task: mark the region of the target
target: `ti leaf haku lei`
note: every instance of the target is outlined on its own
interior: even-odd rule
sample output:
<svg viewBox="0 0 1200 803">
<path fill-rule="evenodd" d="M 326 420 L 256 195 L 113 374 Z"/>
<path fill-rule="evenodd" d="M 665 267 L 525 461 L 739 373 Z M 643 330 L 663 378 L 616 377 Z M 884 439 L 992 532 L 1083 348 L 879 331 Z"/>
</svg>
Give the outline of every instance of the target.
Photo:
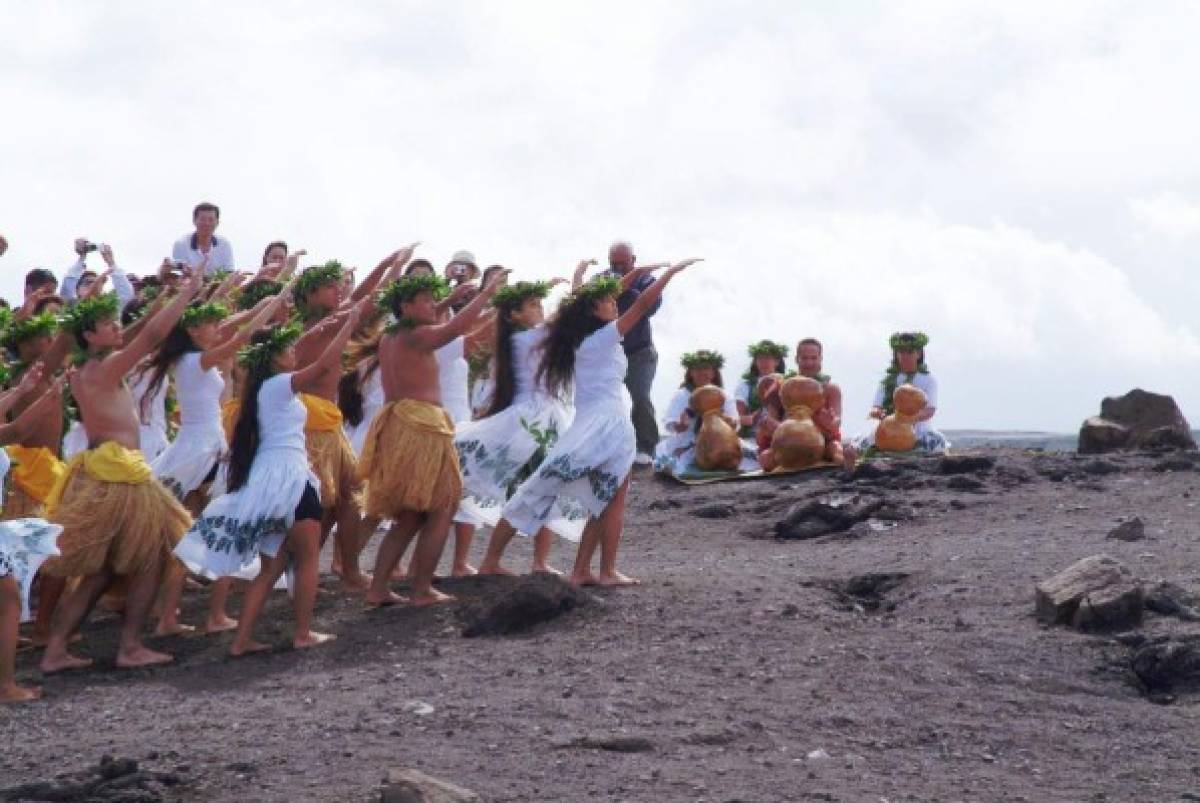
<svg viewBox="0 0 1200 803">
<path fill-rule="evenodd" d="M 545 299 L 549 293 L 551 286 L 549 282 L 538 281 L 532 282 L 523 281 L 502 287 L 493 296 L 492 305 L 498 309 L 509 311 L 518 309 L 530 298 Z"/>
<path fill-rule="evenodd" d="M 297 322 L 293 322 L 286 325 L 273 329 L 268 340 L 244 347 L 238 351 L 238 363 L 250 373 L 266 373 L 271 370 L 274 359 L 297 341 L 302 333 L 302 326 Z"/>
<path fill-rule="evenodd" d="M 393 334 L 402 329 L 413 329 L 417 323 L 401 315 L 401 304 L 410 302 L 423 292 L 430 292 L 436 302 L 446 298 L 450 292 L 449 286 L 443 277 L 431 274 L 405 276 L 393 282 L 378 293 L 378 305 L 392 313 L 393 319 L 386 329 L 389 334 Z"/>
<path fill-rule="evenodd" d="M 282 292 L 284 286 L 281 282 L 263 279 L 251 282 L 241 289 L 237 296 L 237 306 L 240 311 L 247 311 L 254 308 L 257 304 L 265 298 L 275 296 Z"/>
<path fill-rule="evenodd" d="M 751 412 L 756 412 L 763 406 L 758 394 L 758 382 L 762 377 L 755 374 L 753 360 L 760 356 L 769 356 L 779 360 L 786 360 L 790 350 L 787 346 L 767 339 L 763 339 L 756 343 L 749 346 L 747 351 L 752 361 L 750 368 L 743 374 L 742 379 L 747 383 L 749 390 L 747 405 Z"/>
<path fill-rule="evenodd" d="M 224 304 L 217 302 L 207 302 L 205 303 L 192 303 L 184 312 L 179 322 L 179 327 L 185 329 L 209 322 L 221 321 L 229 315 L 229 310 Z"/>
<path fill-rule="evenodd" d="M 929 340 L 928 336 L 922 332 L 893 333 L 888 342 L 893 352 L 892 361 L 880 383 L 883 390 L 883 401 L 882 408 L 887 416 L 895 412 L 893 396 L 898 384 L 898 378 L 901 373 L 898 360 L 894 353 L 898 351 L 911 351 L 922 352 L 922 357 L 914 374 L 909 376 L 910 379 L 917 374 L 928 374 L 929 372 L 924 360 L 923 351 L 928 344 Z"/>
<path fill-rule="evenodd" d="M 704 366 L 709 366 L 719 370 L 724 367 L 725 361 L 723 355 L 715 351 L 703 349 L 695 352 L 685 353 L 681 359 L 681 364 L 683 368 L 688 369 Z"/>
<path fill-rule="evenodd" d="M 51 335 L 55 333 L 59 325 L 58 317 L 54 314 L 49 312 L 45 312 L 23 319 L 13 320 L 3 333 L 2 342 L 4 347 L 13 350 L 21 343 L 31 339 Z"/>
<path fill-rule="evenodd" d="M 595 277 L 575 290 L 564 299 L 563 304 L 567 305 L 575 303 L 581 300 L 586 300 L 594 302 L 610 297 L 619 296 L 623 288 L 620 280 L 613 276 L 602 276 Z"/>
<path fill-rule="evenodd" d="M 338 282 L 342 280 L 344 273 L 343 265 L 336 260 L 330 260 L 322 265 L 309 267 L 300 274 L 293 288 L 293 299 L 299 305 L 303 305 L 310 293 L 326 285 Z"/>
</svg>

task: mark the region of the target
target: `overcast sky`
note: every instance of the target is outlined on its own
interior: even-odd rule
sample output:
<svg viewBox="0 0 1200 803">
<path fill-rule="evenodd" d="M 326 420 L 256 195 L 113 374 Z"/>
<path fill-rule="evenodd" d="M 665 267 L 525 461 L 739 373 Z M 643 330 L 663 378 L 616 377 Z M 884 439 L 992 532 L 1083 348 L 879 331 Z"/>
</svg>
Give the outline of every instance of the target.
<svg viewBox="0 0 1200 803">
<path fill-rule="evenodd" d="M 194 202 L 215 200 L 242 267 L 255 267 L 265 243 L 276 238 L 366 268 L 398 245 L 417 239 L 439 265 L 459 247 L 514 268 L 519 279 L 564 274 L 582 257 L 602 258 L 610 240 L 631 239 L 644 262 L 704 255 L 708 262 L 674 282 L 655 324 L 661 357 L 657 395 L 662 401 L 679 381 L 682 351 L 717 347 L 740 373 L 749 341 L 817 336 L 827 343 L 826 370 L 845 386 L 848 434 L 854 433 L 888 358 L 887 335 L 897 328 L 923 328 L 931 337 L 929 361 L 941 384 L 941 426 L 1071 430 L 1107 396 L 1139 386 L 1175 395 L 1194 424 L 1200 421 L 1200 351 L 1190 266 L 1200 238 L 1200 110 L 1193 87 L 1200 68 L 1200 4 L 1087 2 L 913 3 L 827 2 L 485 2 L 196 4 L 0 2 L 0 230 L 12 245 L 0 262 L 0 292 L 13 299 L 28 267 L 66 268 L 76 234 L 112 244 L 124 268 L 150 272 L 189 225 Z"/>
</svg>

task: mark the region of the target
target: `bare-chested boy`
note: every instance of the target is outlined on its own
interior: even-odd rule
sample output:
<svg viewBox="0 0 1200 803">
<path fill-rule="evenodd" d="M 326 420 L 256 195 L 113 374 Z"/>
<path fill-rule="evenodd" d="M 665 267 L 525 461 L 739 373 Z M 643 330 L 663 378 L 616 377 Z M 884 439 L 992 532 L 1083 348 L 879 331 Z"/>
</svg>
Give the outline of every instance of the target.
<svg viewBox="0 0 1200 803">
<path fill-rule="evenodd" d="M 361 513 L 357 497 L 361 490 L 356 457 L 343 429 L 341 412 L 336 402 L 340 372 L 331 372 L 321 386 L 300 396 L 308 411 L 305 433 L 310 462 L 321 483 L 320 494 L 323 509 L 322 538 L 326 539 L 336 522 L 337 528 L 336 547 L 343 588 L 352 591 L 364 591 L 371 581 L 359 568 Z M 295 346 L 298 366 L 306 366 L 318 360 L 336 335 L 350 308 L 359 301 L 369 297 L 384 280 L 392 281 L 411 257 L 415 244 L 388 254 L 349 296 L 347 305 L 343 305 L 345 271 L 338 262 L 307 268 L 299 277 L 293 292 L 296 305 L 302 316 L 305 333 Z"/>
<path fill-rule="evenodd" d="M 454 512 L 461 501 L 462 485 L 455 445 L 453 421 L 442 406 L 436 350 L 472 329 L 484 309 L 509 273 L 499 270 L 471 302 L 448 322 L 439 324 L 439 302 L 448 292 L 443 278 L 416 274 L 389 284 L 380 301 L 396 318 L 379 346 L 381 378 L 386 402 L 377 414 L 365 440 L 359 473 L 366 481 L 366 514 L 394 521 L 378 550 L 374 576 L 366 598 L 369 605 L 388 605 L 406 601 L 388 589 L 389 578 L 412 538 L 421 531 L 410 568 L 412 604 L 427 605 L 451 599 L 433 588 L 432 582 Z"/>
<path fill-rule="evenodd" d="M 41 662 L 42 671 L 48 673 L 88 666 L 92 662 L 69 654 L 67 642 L 115 576 L 128 577 L 128 591 L 116 662 L 119 667 L 136 667 L 170 662 L 172 656 L 149 649 L 142 641 L 142 630 L 172 549 L 192 523 L 188 513 L 165 487 L 158 483 L 139 449 L 139 417 L 124 377 L 171 331 L 203 284 L 203 272 L 197 269 L 186 279 L 176 298 L 151 316 L 129 343 L 125 344 L 115 295 L 85 298 L 69 310 L 63 323 L 87 357 L 69 381 L 90 444 L 88 449 L 71 459 L 65 474 L 47 499 L 47 519 L 64 527 L 58 543 L 61 555 L 45 565 L 46 572 L 62 577 L 79 576 L 83 581 L 62 603 Z"/>
</svg>

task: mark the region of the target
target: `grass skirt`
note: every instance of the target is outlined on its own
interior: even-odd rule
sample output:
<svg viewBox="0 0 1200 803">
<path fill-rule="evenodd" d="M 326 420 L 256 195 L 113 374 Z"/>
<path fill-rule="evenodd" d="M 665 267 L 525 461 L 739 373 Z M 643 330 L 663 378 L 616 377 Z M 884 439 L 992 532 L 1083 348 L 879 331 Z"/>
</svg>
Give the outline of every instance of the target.
<svg viewBox="0 0 1200 803">
<path fill-rule="evenodd" d="M 139 483 L 105 482 L 94 478 L 79 468 L 66 481 L 61 500 L 51 516 L 53 523 L 63 526 L 58 544 L 62 556 L 47 562 L 46 572 L 61 577 L 93 575 L 105 570 L 121 575 L 137 574 L 157 567 L 170 557 L 171 552 L 191 523 L 191 517 L 170 492 L 154 479 Z"/>
<path fill-rule="evenodd" d="M 361 484 L 358 478 L 357 459 L 342 426 L 329 430 L 305 430 L 306 446 L 311 466 L 319 480 L 319 489 L 323 507 L 327 509 L 336 507 L 343 498 L 354 500 L 361 490 Z"/>
<path fill-rule="evenodd" d="M 428 512 L 457 508 L 462 495 L 462 485 L 457 454 L 454 443 L 454 426 L 447 412 L 439 406 L 407 399 L 388 403 L 376 415 L 366 439 L 359 470 L 366 483 L 365 510 L 367 515 L 394 519 L 405 511 Z"/>
<path fill-rule="evenodd" d="M 55 542 L 62 530 L 60 526 L 48 523 L 41 518 L 24 518 L 0 522 L 0 577 L 13 576 L 17 581 L 21 603 L 21 621 L 28 621 L 31 617 L 28 603 L 32 581 L 45 559 L 60 554 Z"/>
</svg>

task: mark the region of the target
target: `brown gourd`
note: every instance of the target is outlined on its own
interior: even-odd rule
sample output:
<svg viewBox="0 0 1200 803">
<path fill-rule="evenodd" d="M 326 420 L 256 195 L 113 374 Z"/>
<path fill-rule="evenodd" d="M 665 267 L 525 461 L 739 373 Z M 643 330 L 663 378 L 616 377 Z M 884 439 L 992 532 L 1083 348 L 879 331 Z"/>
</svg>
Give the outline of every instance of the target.
<svg viewBox="0 0 1200 803">
<path fill-rule="evenodd" d="M 722 389 L 713 385 L 706 385 L 693 390 L 690 399 L 690 407 L 700 416 L 701 421 L 695 444 L 694 458 L 698 467 L 706 471 L 733 471 L 738 469 L 742 455 L 741 444 L 736 430 L 728 423 L 723 414 L 726 397 Z"/>
<path fill-rule="evenodd" d="M 927 404 L 926 394 L 913 384 L 905 384 L 897 387 L 893 394 L 894 413 L 884 418 L 877 427 L 875 438 L 875 446 L 877 450 L 887 452 L 899 452 L 910 451 L 916 447 L 917 439 L 915 429 L 916 419 Z"/>
<path fill-rule="evenodd" d="M 824 456 L 826 444 L 824 436 L 812 420 L 812 414 L 824 406 L 824 391 L 820 383 L 809 377 L 794 377 L 785 381 L 780 390 L 780 398 L 787 417 L 775 431 L 772 441 L 771 451 L 778 470 L 794 470 L 806 468 L 820 463 Z"/>
</svg>

